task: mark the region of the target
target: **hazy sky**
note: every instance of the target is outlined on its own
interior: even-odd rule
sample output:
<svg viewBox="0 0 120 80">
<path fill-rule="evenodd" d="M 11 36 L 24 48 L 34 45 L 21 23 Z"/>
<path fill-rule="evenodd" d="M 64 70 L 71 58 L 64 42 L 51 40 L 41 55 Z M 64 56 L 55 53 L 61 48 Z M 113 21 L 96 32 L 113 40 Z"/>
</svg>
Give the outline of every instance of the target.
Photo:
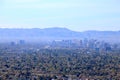
<svg viewBox="0 0 120 80">
<path fill-rule="evenodd" d="M 74 30 L 78 31 L 93 30 L 120 30 L 120 0 L 0 0 L 0 27 L 7 28 L 37 28 L 56 27 L 65 27 Z"/>
</svg>

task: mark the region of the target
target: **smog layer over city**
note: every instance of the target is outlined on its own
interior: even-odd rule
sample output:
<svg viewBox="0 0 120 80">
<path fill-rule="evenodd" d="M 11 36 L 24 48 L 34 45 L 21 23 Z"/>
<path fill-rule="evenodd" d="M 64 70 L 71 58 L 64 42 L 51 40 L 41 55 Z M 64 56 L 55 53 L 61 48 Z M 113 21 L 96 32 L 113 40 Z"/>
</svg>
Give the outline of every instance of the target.
<svg viewBox="0 0 120 80">
<path fill-rule="evenodd" d="M 120 4 L 120 0 L 98 0 L 100 1 L 92 0 L 62 0 L 58 1 L 52 0 L 0 0 L 0 80 L 120 80 Z"/>
</svg>

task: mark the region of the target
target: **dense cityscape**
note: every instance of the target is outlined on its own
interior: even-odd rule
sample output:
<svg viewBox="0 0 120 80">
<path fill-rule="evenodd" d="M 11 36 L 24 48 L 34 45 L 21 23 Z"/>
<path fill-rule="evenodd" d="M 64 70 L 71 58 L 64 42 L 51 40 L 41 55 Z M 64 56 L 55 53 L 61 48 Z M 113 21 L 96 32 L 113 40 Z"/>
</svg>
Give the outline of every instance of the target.
<svg viewBox="0 0 120 80">
<path fill-rule="evenodd" d="M 57 40 L 44 42 L 32 43 L 28 43 L 24 40 L 15 41 L 7 43 L 1 43 L 0 48 L 0 80 L 104 80 L 119 80 L 120 76 L 120 43 L 109 43 L 92 39 L 89 40 L 87 39 L 80 40 L 74 39 L 72 40 Z"/>
<path fill-rule="evenodd" d="M 120 0 L 0 0 L 0 80 L 120 80 Z"/>
</svg>

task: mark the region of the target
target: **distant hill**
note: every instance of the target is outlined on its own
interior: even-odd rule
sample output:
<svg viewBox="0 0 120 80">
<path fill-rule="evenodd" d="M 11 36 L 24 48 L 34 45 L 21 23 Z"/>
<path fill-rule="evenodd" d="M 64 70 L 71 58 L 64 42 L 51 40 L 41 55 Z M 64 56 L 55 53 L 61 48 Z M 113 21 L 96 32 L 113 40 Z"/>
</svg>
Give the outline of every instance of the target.
<svg viewBox="0 0 120 80">
<path fill-rule="evenodd" d="M 0 28 L 0 41 L 8 41 L 22 39 L 31 41 L 35 40 L 39 41 L 40 40 L 48 40 L 63 39 L 82 39 L 86 38 L 91 39 L 96 39 L 101 40 L 112 41 L 116 42 L 114 41 L 119 41 L 120 43 L 120 31 L 90 31 L 80 32 L 72 31 L 66 28 L 60 28 L 54 27 L 56 28 L 49 28 L 41 29 L 37 28 L 27 29 L 19 29 L 11 28 L 13 29 L 4 28 Z"/>
<path fill-rule="evenodd" d="M 71 37 L 79 35 L 80 33 L 73 31 L 71 31 L 65 28 L 49 28 L 41 29 L 37 28 L 29 29 L 11 29 L 3 28 L 5 29 L 0 29 L 0 37 Z"/>
</svg>

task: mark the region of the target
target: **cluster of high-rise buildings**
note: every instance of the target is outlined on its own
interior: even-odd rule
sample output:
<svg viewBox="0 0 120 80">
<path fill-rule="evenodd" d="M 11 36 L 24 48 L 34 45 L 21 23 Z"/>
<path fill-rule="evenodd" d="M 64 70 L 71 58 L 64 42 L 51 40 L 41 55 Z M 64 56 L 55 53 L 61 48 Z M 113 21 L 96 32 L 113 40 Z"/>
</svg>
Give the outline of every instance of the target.
<svg viewBox="0 0 120 80">
<path fill-rule="evenodd" d="M 25 44 L 25 40 L 20 40 L 18 41 L 13 41 L 9 43 L 13 46 L 14 45 L 21 45 Z"/>
<path fill-rule="evenodd" d="M 114 48 L 114 45 L 111 44 L 103 41 L 99 41 L 95 39 L 89 39 L 91 40 L 85 39 L 81 40 L 75 39 L 71 40 L 55 40 L 50 43 L 51 47 L 55 47 L 68 48 L 86 48 L 98 50 L 100 49 L 103 50 L 112 50 L 110 49 Z"/>
</svg>

